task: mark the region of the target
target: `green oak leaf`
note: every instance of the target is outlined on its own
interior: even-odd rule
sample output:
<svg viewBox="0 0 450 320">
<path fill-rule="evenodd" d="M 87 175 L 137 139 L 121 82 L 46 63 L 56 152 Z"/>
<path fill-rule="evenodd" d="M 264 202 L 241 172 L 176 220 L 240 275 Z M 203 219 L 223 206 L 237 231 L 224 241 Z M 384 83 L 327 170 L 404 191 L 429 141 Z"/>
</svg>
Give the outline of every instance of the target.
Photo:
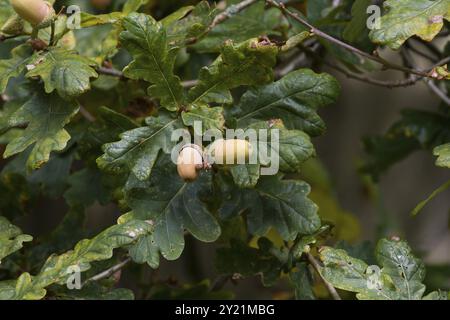
<svg viewBox="0 0 450 320">
<path fill-rule="evenodd" d="M 58 95 L 54 94 L 49 95 L 39 91 L 17 111 L 11 117 L 9 121 L 9 126 L 16 126 L 28 124 L 22 135 L 14 139 L 8 144 L 4 153 L 5 158 L 10 157 L 25 150 L 30 144 L 34 146 L 28 158 L 27 164 L 28 169 L 33 170 L 39 168 L 49 160 L 51 151 L 62 151 L 66 146 L 71 137 L 64 127 L 78 111 L 79 107 L 76 103 L 62 100 Z"/>
<path fill-rule="evenodd" d="M 266 9 L 264 1 L 260 1 L 245 9 L 237 13 L 237 14 L 233 12 L 233 6 L 231 5 L 229 9 L 229 14 L 230 18 L 214 27 L 208 34 L 208 35 L 193 47 L 200 52 L 212 52 L 219 51 L 222 44 L 227 40 L 231 40 L 237 43 L 248 40 L 248 39 L 276 33 L 274 30 L 280 23 L 281 19 L 279 10 L 273 9 Z M 230 3 L 234 4 L 238 1 L 233 1 Z"/>
<path fill-rule="evenodd" d="M 198 129 L 193 125 L 197 122 L 202 124 L 202 132 L 195 132 L 200 135 L 207 130 L 214 129 L 222 131 L 224 126 L 225 120 L 222 107 L 210 107 L 206 104 L 200 104 L 198 105 L 192 105 L 188 111 L 182 113 L 182 118 L 183 122 L 186 126 L 190 126 L 194 127 L 194 131 Z"/>
<path fill-rule="evenodd" d="M 9 0 L 0 0 L 0 27 L 2 27 L 4 23 L 8 20 L 11 15 L 14 14 L 14 11 L 11 5 Z"/>
<path fill-rule="evenodd" d="M 389 276 L 397 290 L 400 292 L 401 299 L 414 300 L 422 299 L 425 289 L 425 285 L 422 283 L 425 277 L 425 267 L 423 262 L 412 254 L 412 250 L 405 241 L 400 241 L 381 239 L 378 243 L 375 252 L 376 258 L 379 264 L 383 266 L 383 272 Z"/>
<path fill-rule="evenodd" d="M 269 82 L 273 79 L 273 73 L 272 68 L 276 62 L 276 56 L 278 52 L 278 48 L 273 44 L 264 40 L 252 39 L 242 43 L 236 44 L 230 41 L 226 42 L 221 50 L 221 54 L 210 66 L 202 68 L 199 75 L 199 83 L 189 91 L 189 99 L 192 104 L 217 102 L 215 103 L 232 103 L 232 98 L 229 90 L 242 85 L 260 85 Z"/>
<path fill-rule="evenodd" d="M 325 125 L 322 120 L 317 114 L 317 108 L 336 102 L 340 90 L 338 82 L 331 76 L 327 74 L 317 74 L 308 69 L 302 69 L 290 73 L 278 81 L 267 85 L 251 89 L 243 95 L 237 107 L 230 111 L 230 115 L 236 118 L 237 126 L 241 127 L 259 120 L 268 120 L 280 118 L 288 129 L 297 129 L 302 130 L 311 135 L 316 136 L 322 134 L 325 129 Z"/>
<path fill-rule="evenodd" d="M 25 75 L 30 78 L 39 77 L 43 80 L 45 87 L 45 92 L 50 93 L 56 90 L 61 97 L 65 99 L 70 99 L 78 96 L 90 89 L 90 78 L 96 78 L 99 74 L 91 67 L 95 65 L 95 62 L 76 53 L 76 52 L 57 47 L 48 50 L 35 55 L 32 61 L 30 61 L 31 70 Z"/>
<path fill-rule="evenodd" d="M 235 184 L 241 188 L 250 188 L 254 187 L 257 183 L 259 179 L 260 175 L 260 170 L 261 168 L 259 164 L 240 164 L 238 165 L 234 165 L 229 168 Z"/>
<path fill-rule="evenodd" d="M 159 250 L 154 239 L 153 233 L 139 238 L 137 242 L 129 249 L 129 253 L 134 262 L 142 264 L 143 263 L 147 263 L 151 268 L 156 269 L 159 267 L 160 258 L 159 257 Z"/>
<path fill-rule="evenodd" d="M 72 207 L 77 206 L 88 207 L 96 201 L 98 201 L 103 204 L 108 202 L 109 196 L 102 183 L 102 173 L 96 168 L 91 168 L 87 167 L 72 174 L 67 181 L 70 186 L 64 194 L 67 204 Z"/>
<path fill-rule="evenodd" d="M 380 20 L 380 28 L 372 30 L 370 33 L 371 40 L 376 43 L 386 45 L 393 49 L 399 49 L 404 42 L 409 38 L 415 35 L 426 41 L 432 41 L 442 28 L 444 24 L 444 20 L 450 21 L 450 0 L 388 0 L 383 3 L 387 12 Z"/>
<path fill-rule="evenodd" d="M 150 0 L 128 0 L 124 5 L 122 11 L 126 15 L 139 10 L 140 8 L 150 2 L 148 1 Z"/>
<path fill-rule="evenodd" d="M 154 226 L 153 240 L 167 260 L 176 260 L 181 254 L 184 247 L 184 229 L 188 230 L 195 238 L 205 242 L 213 242 L 219 237 L 221 230 L 219 225 L 208 209 L 202 197 L 211 193 L 211 175 L 206 172 L 202 172 L 197 180 L 191 183 L 183 181 L 177 174 L 176 166 L 172 163 L 169 156 L 161 156 L 158 161 L 148 181 L 140 181 L 135 186 L 129 187 L 126 197 L 126 201 L 133 211 L 131 215 L 133 219 L 151 220 Z"/>
<path fill-rule="evenodd" d="M 181 120 L 172 118 L 166 114 L 162 114 L 157 117 L 148 117 L 145 121 L 145 126 L 123 132 L 120 136 L 121 141 L 105 144 L 102 149 L 104 153 L 97 161 L 99 167 L 104 170 L 115 173 L 130 171 L 140 180 L 146 180 L 150 176 L 152 169 L 161 150 L 165 153 L 170 153 L 177 142 L 171 140 L 172 131 L 181 127 Z"/>
<path fill-rule="evenodd" d="M 418 300 L 422 299 L 425 289 L 423 282 L 425 275 L 424 263 L 412 254 L 411 249 L 405 241 L 381 239 L 378 243 L 375 254 L 379 266 L 369 266 L 362 260 L 351 257 L 343 249 L 336 249 L 329 247 L 323 247 L 320 251 L 320 256 L 324 266 L 321 270 L 322 276 L 334 286 L 339 289 L 356 292 L 358 299 L 365 300 L 369 299 L 374 300 Z"/>
<path fill-rule="evenodd" d="M 142 79 L 153 84 L 148 90 L 151 96 L 161 99 L 161 105 L 165 108 L 171 111 L 175 111 L 183 105 L 184 97 L 184 92 L 179 78 L 173 72 L 177 49 L 169 47 L 165 28 L 158 22 L 148 15 L 133 13 L 124 19 L 123 24 L 126 30 L 120 34 L 120 39 L 122 44 L 130 53 L 134 59 L 124 70 L 125 76 L 134 79 Z"/>
<path fill-rule="evenodd" d="M 95 15 L 84 12 L 80 12 L 80 24 L 81 28 L 85 28 L 102 25 L 109 24 L 113 24 L 118 22 L 124 17 L 123 13 L 119 12 L 114 12 L 107 14 Z"/>
<path fill-rule="evenodd" d="M 278 120 L 274 120 L 266 122 L 257 122 L 248 127 L 256 130 L 267 129 L 267 137 L 262 137 L 261 134 L 258 138 L 258 146 L 253 148 L 254 150 L 258 150 L 258 160 L 261 165 L 266 166 L 272 165 L 271 164 L 273 156 L 278 158 L 279 165 L 279 169 L 284 172 L 298 172 L 303 162 L 315 155 L 315 150 L 309 136 L 300 130 L 287 130 L 282 122 Z"/>
<path fill-rule="evenodd" d="M 147 222 L 136 220 L 131 220 L 126 223 L 112 226 L 91 239 L 85 239 L 78 242 L 74 249 L 60 255 L 53 255 L 48 258 L 37 275 L 32 276 L 28 273 L 23 273 L 16 281 L 14 294 L 10 295 L 9 299 L 19 300 L 20 299 L 31 300 L 42 299 L 46 294 L 45 288 L 53 284 L 66 285 L 67 280 L 73 273 L 75 267 L 82 272 L 89 270 L 92 262 L 111 259 L 114 249 L 134 243 L 136 240 L 150 232 L 151 227 Z M 0 281 L 0 288 L 2 287 Z"/>
<path fill-rule="evenodd" d="M 352 18 L 345 28 L 343 32 L 343 39 L 351 43 L 356 43 L 363 36 L 367 38 L 368 33 L 367 24 L 368 15 L 367 12 L 368 7 L 372 4 L 372 0 L 355 0 L 352 6 L 351 12 Z"/>
<path fill-rule="evenodd" d="M 194 7 L 192 6 L 183 7 L 166 17 L 160 21 L 167 31 L 168 40 L 171 46 L 183 45 L 183 42 L 187 39 L 201 36 L 212 22 L 216 11 L 212 9 L 207 1 L 202 1 Z"/>
<path fill-rule="evenodd" d="M 263 237 L 258 240 L 258 249 L 250 247 L 245 243 L 235 239 L 231 239 L 230 243 L 230 247 L 224 248 L 219 248 L 216 253 L 215 264 L 217 271 L 223 274 L 232 275 L 238 275 L 244 277 L 248 277 L 260 275 L 263 285 L 268 287 L 274 285 L 280 278 L 283 265 L 277 257 L 273 253 L 277 249 L 271 241 Z"/>
<path fill-rule="evenodd" d="M 296 269 L 290 272 L 289 275 L 290 280 L 294 287 L 295 291 L 295 296 L 296 300 L 316 300 L 313 290 L 314 282 L 311 274 L 306 263 L 305 262 L 301 262 L 296 264 Z"/>
<path fill-rule="evenodd" d="M 450 139 L 450 117 L 444 114 L 420 110 L 406 109 L 401 112 L 402 118 L 391 126 L 385 135 L 370 136 L 363 138 L 364 148 L 369 157 L 361 167 L 362 172 L 370 174 L 376 179 L 384 172 L 397 162 L 403 159 L 416 150 L 425 149 L 432 149 L 440 145 L 447 143 Z"/>
<path fill-rule="evenodd" d="M 0 215 L 0 261 L 7 256 L 19 250 L 23 247 L 23 242 L 28 242 L 33 240 L 33 237 L 29 235 L 23 234 L 21 230 L 16 226 L 12 224 L 4 217 Z"/>
<path fill-rule="evenodd" d="M 224 180 L 221 183 L 221 192 L 223 199 L 219 213 L 224 218 L 229 218 L 235 215 L 245 212 L 249 232 L 254 235 L 264 235 L 270 228 L 274 228 L 284 240 L 292 240 L 299 234 L 313 234 L 320 226 L 320 219 L 317 213 L 318 209 L 316 205 L 307 197 L 310 191 L 310 186 L 306 183 L 302 181 L 290 180 L 283 180 L 278 176 L 261 176 L 256 186 L 252 189 L 238 189 L 228 181 Z"/>
<path fill-rule="evenodd" d="M 448 143 L 437 147 L 433 150 L 433 154 L 439 158 L 436 161 L 436 165 L 442 167 L 450 168 L 450 143 Z"/>
<path fill-rule="evenodd" d="M 7 87 L 10 78 L 17 77 L 24 71 L 28 63 L 30 62 L 33 52 L 32 48 L 27 44 L 23 44 L 13 49 L 11 52 L 12 58 L 5 60 L 0 60 L 0 94 L 4 93 Z"/>
</svg>

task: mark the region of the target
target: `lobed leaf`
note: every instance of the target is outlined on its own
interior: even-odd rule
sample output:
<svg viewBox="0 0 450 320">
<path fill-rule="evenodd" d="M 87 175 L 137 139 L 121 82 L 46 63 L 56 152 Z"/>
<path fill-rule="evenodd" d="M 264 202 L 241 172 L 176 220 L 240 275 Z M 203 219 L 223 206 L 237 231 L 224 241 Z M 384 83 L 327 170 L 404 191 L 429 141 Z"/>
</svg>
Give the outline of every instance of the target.
<svg viewBox="0 0 450 320">
<path fill-rule="evenodd" d="M 338 82 L 331 76 L 326 74 L 316 74 L 312 70 L 304 69 L 291 72 L 278 81 L 268 85 L 251 89 L 243 95 L 237 107 L 230 112 L 231 116 L 236 118 L 237 126 L 241 127 L 256 121 L 261 120 L 281 119 L 288 129 L 295 129 L 302 130 L 311 135 L 316 136 L 322 134 L 325 129 L 325 125 L 322 120 L 317 114 L 317 108 L 336 102 L 340 90 Z"/>
<path fill-rule="evenodd" d="M 27 161 L 27 167 L 31 170 L 39 168 L 45 163 L 49 161 L 51 151 L 62 151 L 66 146 L 71 137 L 64 127 L 78 111 L 78 105 L 73 102 L 68 102 L 61 99 L 58 95 L 54 94 L 49 95 L 42 92 L 37 92 L 34 96 L 12 115 L 9 121 L 9 126 L 16 126 L 28 124 L 22 135 L 14 139 L 8 144 L 4 153 L 5 158 L 10 157 L 25 150 L 29 146 L 34 145 Z"/>
<path fill-rule="evenodd" d="M 161 105 L 165 108 L 171 111 L 178 110 L 183 105 L 184 97 L 184 93 L 179 79 L 173 72 L 177 49 L 169 47 L 166 30 L 162 25 L 150 16 L 143 14 L 132 13 L 124 19 L 123 24 L 126 30 L 120 34 L 120 39 L 122 44 L 130 53 L 134 59 L 124 70 L 125 76 L 134 79 L 142 79 L 153 84 L 148 90 L 151 96 L 161 99 Z"/>
<path fill-rule="evenodd" d="M 392 49 L 399 49 L 404 42 L 409 38 L 415 35 L 426 41 L 432 41 L 435 36 L 440 32 L 444 24 L 444 20 L 450 21 L 450 1 L 446 0 L 388 0 L 384 2 L 384 6 L 387 12 L 380 20 L 380 28 L 370 31 L 370 37 L 373 42 L 389 46 Z"/>
</svg>

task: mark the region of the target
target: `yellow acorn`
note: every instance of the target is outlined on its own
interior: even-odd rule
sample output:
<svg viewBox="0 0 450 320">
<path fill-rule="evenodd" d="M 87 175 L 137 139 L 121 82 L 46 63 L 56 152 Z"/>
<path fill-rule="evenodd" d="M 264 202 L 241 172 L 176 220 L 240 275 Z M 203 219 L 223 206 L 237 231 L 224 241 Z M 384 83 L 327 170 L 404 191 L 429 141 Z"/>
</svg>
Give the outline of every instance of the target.
<svg viewBox="0 0 450 320">
<path fill-rule="evenodd" d="M 213 156 L 215 163 L 222 164 L 237 164 L 239 160 L 248 160 L 252 153 L 252 147 L 250 143 L 246 140 L 238 139 L 231 139 L 225 140 L 221 139 L 215 141 L 211 146 L 211 155 Z"/>
<path fill-rule="evenodd" d="M 11 4 L 14 9 L 19 16 L 30 23 L 34 26 L 46 26 L 53 18 L 55 16 L 55 12 L 52 6 L 49 2 L 41 0 L 11 0 Z"/>
<path fill-rule="evenodd" d="M 197 179 L 198 175 L 198 170 L 203 167 L 203 160 L 202 151 L 200 147 L 196 145 L 190 145 L 187 145 L 180 151 L 177 162 L 177 169 L 179 176 L 183 179 L 187 181 L 193 181 Z"/>
</svg>

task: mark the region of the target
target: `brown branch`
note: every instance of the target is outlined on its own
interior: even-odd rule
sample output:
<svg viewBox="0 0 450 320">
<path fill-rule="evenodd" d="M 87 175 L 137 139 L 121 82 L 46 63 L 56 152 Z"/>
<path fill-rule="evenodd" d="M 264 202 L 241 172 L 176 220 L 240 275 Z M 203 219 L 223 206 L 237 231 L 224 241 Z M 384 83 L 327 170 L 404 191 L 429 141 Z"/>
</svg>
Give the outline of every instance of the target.
<svg viewBox="0 0 450 320">
<path fill-rule="evenodd" d="M 87 121 L 91 122 L 95 122 L 96 120 L 96 118 L 86 109 L 81 105 L 79 105 L 79 109 L 80 113 Z"/>
<path fill-rule="evenodd" d="M 317 28 L 302 18 L 296 13 L 291 12 L 290 10 L 286 8 L 284 4 L 278 2 L 273 0 L 266 0 L 267 3 L 271 5 L 280 9 L 284 14 L 289 16 L 303 25 L 309 28 L 310 32 L 321 38 L 331 42 L 344 48 L 349 51 L 368 59 L 376 62 L 382 65 L 385 69 L 389 69 L 396 70 L 416 75 L 423 77 L 432 78 L 432 76 L 422 71 L 408 68 L 403 66 L 397 65 L 388 61 L 377 55 L 374 55 L 363 51 L 344 42 L 331 36 Z"/>
<path fill-rule="evenodd" d="M 306 253 L 306 256 L 310 264 L 319 276 L 323 282 L 327 290 L 330 294 L 334 300 L 341 300 L 341 298 L 334 287 L 325 279 L 323 277 L 320 272 L 320 267 L 319 263 L 310 253 Z"/>
<path fill-rule="evenodd" d="M 447 106 L 450 106 L 450 99 L 447 94 L 440 89 L 432 80 L 425 80 L 426 84 Z"/>
<path fill-rule="evenodd" d="M 101 67 L 97 67 L 96 69 L 97 73 L 105 75 L 107 75 L 120 78 L 125 78 L 122 71 L 112 68 Z"/>
</svg>

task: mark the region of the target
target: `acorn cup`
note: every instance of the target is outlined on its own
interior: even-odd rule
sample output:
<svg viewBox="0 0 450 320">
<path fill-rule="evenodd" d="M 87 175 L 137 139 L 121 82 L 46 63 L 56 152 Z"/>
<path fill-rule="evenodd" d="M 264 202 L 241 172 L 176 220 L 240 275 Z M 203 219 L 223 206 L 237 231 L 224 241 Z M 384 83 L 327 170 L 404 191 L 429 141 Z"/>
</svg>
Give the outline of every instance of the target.
<svg viewBox="0 0 450 320">
<path fill-rule="evenodd" d="M 30 23 L 34 27 L 40 28 L 44 28 L 50 25 L 55 16 L 55 12 L 52 5 L 49 2 L 41 0 L 11 0 L 11 4 L 13 8 L 19 16 Z"/>
</svg>

